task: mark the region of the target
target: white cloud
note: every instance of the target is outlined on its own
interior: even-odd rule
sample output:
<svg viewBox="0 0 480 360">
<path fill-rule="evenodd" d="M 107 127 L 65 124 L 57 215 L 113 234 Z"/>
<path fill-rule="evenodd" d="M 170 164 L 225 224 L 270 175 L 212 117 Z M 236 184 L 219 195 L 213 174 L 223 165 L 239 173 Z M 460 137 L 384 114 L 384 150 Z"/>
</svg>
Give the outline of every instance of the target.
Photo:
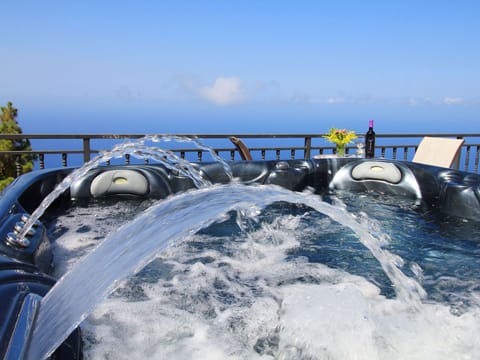
<svg viewBox="0 0 480 360">
<path fill-rule="evenodd" d="M 240 79 L 236 77 L 218 77 L 215 81 L 213 85 L 205 87 L 199 89 L 199 93 L 202 97 L 211 102 L 217 105 L 221 105 L 223 106 L 241 102 L 244 98 Z"/>
<path fill-rule="evenodd" d="M 411 97 L 406 99 L 402 99 L 401 102 L 402 104 L 405 103 L 413 107 L 417 106 L 432 105 L 438 104 L 438 100 L 434 100 L 429 97 Z"/>
<path fill-rule="evenodd" d="M 446 97 L 443 99 L 443 103 L 447 105 L 451 105 L 460 104 L 464 103 L 464 99 L 459 97 Z"/>
<path fill-rule="evenodd" d="M 327 99 L 327 103 L 330 104 L 335 104 L 344 103 L 346 102 L 345 98 L 341 97 L 330 97 Z"/>
</svg>

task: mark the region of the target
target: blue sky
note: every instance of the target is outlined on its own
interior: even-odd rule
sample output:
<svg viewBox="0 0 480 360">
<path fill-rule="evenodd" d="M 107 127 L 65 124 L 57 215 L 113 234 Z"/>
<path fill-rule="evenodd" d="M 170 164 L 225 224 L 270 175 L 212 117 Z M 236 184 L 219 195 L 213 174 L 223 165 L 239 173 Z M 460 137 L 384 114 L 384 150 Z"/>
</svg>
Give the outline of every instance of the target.
<svg viewBox="0 0 480 360">
<path fill-rule="evenodd" d="M 333 126 L 365 131 L 370 118 L 375 118 L 377 132 L 418 131 L 479 131 L 480 91 L 479 1 L 260 1 L 42 1 L 7 1 L 2 2 L 0 21 L 2 48 L 0 59 L 0 104 L 12 101 L 19 110 L 19 121 L 25 133 L 70 132 L 94 133 L 111 132 L 157 133 L 277 132 L 324 132 Z"/>
</svg>

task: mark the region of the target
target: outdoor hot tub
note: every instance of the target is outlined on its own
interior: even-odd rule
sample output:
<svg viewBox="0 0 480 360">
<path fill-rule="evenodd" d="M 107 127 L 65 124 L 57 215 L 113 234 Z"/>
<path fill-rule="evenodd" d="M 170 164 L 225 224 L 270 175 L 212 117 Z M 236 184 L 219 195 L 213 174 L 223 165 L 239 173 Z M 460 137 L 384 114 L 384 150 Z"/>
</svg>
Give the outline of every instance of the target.
<svg viewBox="0 0 480 360">
<path fill-rule="evenodd" d="M 450 358 L 454 357 L 477 358 L 480 352 L 475 336 L 480 328 L 480 175 L 409 162 L 352 158 L 228 162 L 234 180 L 225 173 L 225 166 L 217 162 L 192 164 L 193 170 L 214 189 L 210 192 L 182 172 L 163 164 L 118 165 L 94 167 L 82 175 L 54 200 L 24 240 L 14 237 L 45 197 L 75 169 L 40 170 L 19 177 L 3 194 L 0 200 L 0 359 L 24 359 L 37 340 L 36 315 L 42 311 L 42 300 L 58 280 L 91 254 L 104 239 L 117 232 L 121 234 L 108 246 L 117 251 L 124 237 L 129 239 L 139 232 L 143 243 L 166 242 L 141 266 L 131 264 L 135 274 L 125 274 L 104 288 L 108 299 L 88 310 L 69 332 L 58 337 L 57 359 L 100 358 L 281 358 L 352 358 L 354 353 L 363 358 Z M 218 208 L 220 200 L 228 204 L 224 213 L 210 219 L 201 215 Z M 138 243 L 118 250 L 124 258 L 138 249 Z M 115 263 L 98 264 L 97 274 L 114 269 Z M 88 294 L 72 295 L 79 307 Z M 141 217 L 145 220 L 126 229 L 123 225 Z M 66 312 L 74 306 L 58 304 L 58 312 Z M 185 233 L 171 244 L 168 239 L 181 231 Z M 317 210 L 316 203 L 324 202 L 326 213 Z M 358 239 L 374 239 L 374 245 Z M 195 225 L 183 229 L 190 220 Z"/>
</svg>

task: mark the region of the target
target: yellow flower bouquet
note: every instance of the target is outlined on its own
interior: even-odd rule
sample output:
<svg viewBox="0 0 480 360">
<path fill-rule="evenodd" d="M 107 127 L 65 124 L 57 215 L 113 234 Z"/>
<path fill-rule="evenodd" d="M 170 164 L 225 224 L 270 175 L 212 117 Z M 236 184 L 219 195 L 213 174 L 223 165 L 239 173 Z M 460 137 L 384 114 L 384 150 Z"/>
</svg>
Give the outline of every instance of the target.
<svg viewBox="0 0 480 360">
<path fill-rule="evenodd" d="M 348 131 L 344 129 L 331 128 L 326 136 L 322 136 L 329 141 L 336 144 L 336 152 L 337 156 L 345 156 L 345 145 L 349 143 L 354 139 L 358 138 L 354 131 Z"/>
</svg>

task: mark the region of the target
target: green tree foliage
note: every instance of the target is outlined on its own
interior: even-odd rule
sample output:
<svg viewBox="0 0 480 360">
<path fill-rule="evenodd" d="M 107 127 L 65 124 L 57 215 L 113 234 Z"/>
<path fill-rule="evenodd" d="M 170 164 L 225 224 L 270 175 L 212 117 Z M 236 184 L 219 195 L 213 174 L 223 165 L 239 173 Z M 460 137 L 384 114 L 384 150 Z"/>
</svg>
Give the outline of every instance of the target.
<svg viewBox="0 0 480 360">
<path fill-rule="evenodd" d="M 22 134 L 22 131 L 16 119 L 18 114 L 18 111 L 11 102 L 7 102 L 7 106 L 0 108 L 1 112 L 0 134 Z M 17 173 L 16 168 L 17 155 L 8 155 L 0 154 L 0 190 L 7 186 L 13 180 Z M 0 151 L 32 150 L 28 139 L 18 139 L 12 140 L 4 139 L 0 139 Z M 33 169 L 33 160 L 36 158 L 32 155 L 21 155 L 20 160 L 20 164 L 22 169 L 22 173 L 28 172 Z"/>
</svg>

